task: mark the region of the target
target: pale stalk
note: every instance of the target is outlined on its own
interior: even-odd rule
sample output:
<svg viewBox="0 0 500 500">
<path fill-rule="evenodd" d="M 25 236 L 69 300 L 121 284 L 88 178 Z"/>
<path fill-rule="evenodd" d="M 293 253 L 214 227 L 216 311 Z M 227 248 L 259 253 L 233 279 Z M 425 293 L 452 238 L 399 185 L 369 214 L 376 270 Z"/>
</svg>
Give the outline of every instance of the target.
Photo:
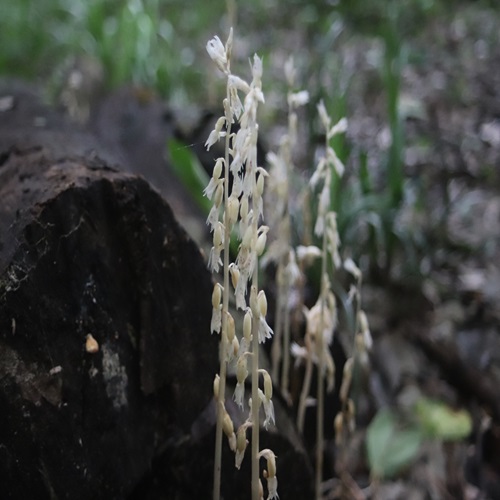
<svg viewBox="0 0 500 500">
<path fill-rule="evenodd" d="M 282 369 L 281 386 L 282 392 L 288 403 L 291 405 L 291 397 L 289 391 L 290 348 L 290 312 L 288 308 L 288 293 L 286 296 L 286 302 L 284 318 L 283 333 L 284 333 L 283 342 L 284 347 Z M 287 290 L 289 290 L 289 276 L 286 276 L 286 281 L 285 285 Z"/>
<path fill-rule="evenodd" d="M 290 321 L 289 298 L 291 285 L 289 268 L 290 258 L 290 253 L 287 253 L 284 260 L 284 265 L 286 270 L 284 280 L 284 312 L 283 335 L 283 358 L 281 380 L 281 385 L 282 393 L 291 406 L 291 396 L 289 392 L 290 341 Z M 287 99 L 289 103 L 288 108 L 288 145 L 285 150 L 285 157 L 287 180 L 287 209 L 286 216 L 288 220 L 285 226 L 287 244 L 290 249 L 292 244 L 291 229 L 291 225 L 290 188 L 292 176 L 292 142 L 295 142 L 295 136 L 294 129 L 292 125 L 292 117 L 293 109 L 290 99 Z"/>
<path fill-rule="evenodd" d="M 220 368 L 219 395 L 217 407 L 217 418 L 214 466 L 213 500 L 220 500 L 221 478 L 222 443 L 223 435 L 223 407 L 225 399 L 225 392 L 227 365 L 226 361 L 227 343 L 227 319 L 229 304 L 229 258 L 230 236 L 230 228 L 228 222 L 229 174 L 229 145 L 231 130 L 231 121 L 226 118 L 227 126 L 225 141 L 224 189 L 224 218 L 223 220 L 225 229 L 224 238 L 223 277 L 223 302 L 221 332 L 221 339 L 219 352 L 220 362 Z M 229 82 L 227 85 L 227 98 L 229 101 Z"/>
<path fill-rule="evenodd" d="M 272 379 L 279 382 L 279 367 L 282 356 L 282 338 L 283 310 L 283 285 L 282 281 L 283 271 L 283 259 L 280 257 L 276 274 L 276 279 L 278 286 L 276 305 L 276 310 L 274 326 L 274 336 L 271 350 L 272 368 Z"/>
<path fill-rule="evenodd" d="M 321 282 L 320 298 L 321 302 L 320 307 L 320 314 L 319 329 L 317 338 L 318 372 L 317 394 L 316 435 L 316 460 L 315 483 L 315 490 L 316 500 L 322 500 L 321 488 L 323 469 L 323 451 L 324 429 L 324 366 L 325 362 L 324 357 L 324 319 L 326 295 L 326 281 L 325 283 L 327 257 L 326 240 L 326 228 L 323 232 L 322 251 Z"/>
<path fill-rule="evenodd" d="M 290 320 L 289 299 L 289 294 L 291 285 L 290 280 L 289 266 L 290 256 L 288 252 L 284 258 L 284 262 L 283 266 L 285 270 L 284 277 L 284 281 L 281 292 L 281 299 L 283 310 L 283 345 L 282 360 L 281 383 L 281 389 L 283 395 L 289 404 L 291 404 L 291 397 L 288 390 L 289 386 L 290 347 Z M 286 240 L 289 249 L 291 244 L 290 226 L 291 222 L 290 221 L 285 225 L 286 235 Z M 289 196 L 287 192 L 288 202 L 287 217 L 290 218 Z M 287 161 L 287 170 L 291 164 Z M 288 176 L 290 175 L 290 171 L 288 170 Z"/>
<path fill-rule="evenodd" d="M 307 398 L 309 394 L 311 383 L 313 367 L 312 354 L 308 349 L 308 353 L 306 363 L 304 379 L 300 396 L 299 401 L 298 411 L 297 418 L 297 426 L 300 433 L 303 434 L 304 428 L 305 412 L 306 408 Z"/>
<path fill-rule="evenodd" d="M 290 344 L 290 312 L 288 307 L 289 299 L 290 283 L 289 274 L 287 270 L 289 262 L 289 252 L 280 258 L 277 276 L 280 276 L 278 291 L 275 337 L 273 347 L 276 343 L 276 359 L 273 359 L 273 368 L 275 372 L 273 376 L 274 380 L 280 381 L 282 393 L 289 404 L 291 404 L 291 398 L 288 390 L 289 386 Z M 288 132 L 286 141 L 280 152 L 283 156 L 286 167 L 286 210 L 283 216 L 288 219 L 283 228 L 285 242 L 288 250 L 291 246 L 291 233 L 290 235 L 291 215 L 289 189 L 292 170 L 291 145 L 293 130 L 291 117 L 293 112 L 290 99 L 288 99 Z M 278 375 L 278 365 L 282 358 L 281 375 L 281 381 Z"/>
<path fill-rule="evenodd" d="M 258 331 L 259 325 L 258 318 L 253 318 L 252 325 L 252 416 L 252 434 L 251 478 L 252 500 L 260 500 L 259 485 L 259 460 L 258 455 L 259 451 L 259 427 L 260 429 L 259 415 L 260 401 L 258 393 L 259 367 L 259 346 Z M 255 268 L 253 273 L 252 284 L 258 291 L 258 262 L 256 262 Z M 255 233 L 257 230 L 257 221 L 255 216 L 253 221 Z"/>
</svg>

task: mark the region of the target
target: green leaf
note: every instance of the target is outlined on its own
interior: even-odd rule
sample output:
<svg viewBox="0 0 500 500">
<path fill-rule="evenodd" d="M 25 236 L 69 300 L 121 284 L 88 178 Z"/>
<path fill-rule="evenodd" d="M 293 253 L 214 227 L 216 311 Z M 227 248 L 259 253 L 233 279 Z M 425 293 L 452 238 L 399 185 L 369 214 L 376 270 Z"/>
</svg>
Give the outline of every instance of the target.
<svg viewBox="0 0 500 500">
<path fill-rule="evenodd" d="M 167 143 L 167 147 L 171 161 L 171 165 L 174 171 L 198 205 L 208 214 L 212 205 L 211 201 L 203 195 L 203 191 L 209 182 L 209 177 L 203 168 L 196 155 L 183 143 L 171 137 Z"/>
<path fill-rule="evenodd" d="M 454 410 L 444 403 L 425 398 L 421 398 L 416 404 L 416 414 L 422 429 L 426 436 L 449 441 L 459 440 L 467 437 L 472 432 L 472 420 L 470 414 L 465 410 Z"/>
<path fill-rule="evenodd" d="M 394 476 L 415 459 L 419 451 L 422 441 L 422 435 L 419 429 L 415 427 L 405 427 L 399 422 L 395 413 L 388 409 L 382 409 L 377 414 L 368 427 L 366 439 L 367 453 L 369 463 L 372 474 L 376 477 L 381 478 L 388 478 Z"/>
</svg>

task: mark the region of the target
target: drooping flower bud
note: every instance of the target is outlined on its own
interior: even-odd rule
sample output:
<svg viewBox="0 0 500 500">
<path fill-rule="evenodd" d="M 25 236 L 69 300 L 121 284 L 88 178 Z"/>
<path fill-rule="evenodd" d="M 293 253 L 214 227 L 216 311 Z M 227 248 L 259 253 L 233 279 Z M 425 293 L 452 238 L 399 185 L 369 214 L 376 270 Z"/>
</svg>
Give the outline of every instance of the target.
<svg viewBox="0 0 500 500">
<path fill-rule="evenodd" d="M 260 315 L 265 317 L 267 314 L 267 298 L 265 293 L 262 289 L 258 294 L 257 298 L 258 302 L 259 311 Z"/>
<path fill-rule="evenodd" d="M 214 378 L 213 385 L 213 390 L 215 399 L 218 400 L 219 398 L 219 391 L 220 377 L 217 373 Z"/>
</svg>

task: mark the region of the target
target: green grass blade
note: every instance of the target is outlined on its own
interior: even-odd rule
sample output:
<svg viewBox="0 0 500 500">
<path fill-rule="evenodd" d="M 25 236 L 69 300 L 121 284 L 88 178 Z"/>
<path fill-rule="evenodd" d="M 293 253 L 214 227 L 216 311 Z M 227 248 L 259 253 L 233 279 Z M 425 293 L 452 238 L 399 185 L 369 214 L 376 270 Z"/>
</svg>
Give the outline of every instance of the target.
<svg viewBox="0 0 500 500">
<path fill-rule="evenodd" d="M 213 203 L 203 195 L 203 191 L 207 185 L 210 178 L 203 168 L 199 160 L 189 147 L 177 139 L 172 138 L 167 141 L 167 147 L 172 169 L 187 189 L 189 193 L 198 206 L 208 214 Z"/>
</svg>

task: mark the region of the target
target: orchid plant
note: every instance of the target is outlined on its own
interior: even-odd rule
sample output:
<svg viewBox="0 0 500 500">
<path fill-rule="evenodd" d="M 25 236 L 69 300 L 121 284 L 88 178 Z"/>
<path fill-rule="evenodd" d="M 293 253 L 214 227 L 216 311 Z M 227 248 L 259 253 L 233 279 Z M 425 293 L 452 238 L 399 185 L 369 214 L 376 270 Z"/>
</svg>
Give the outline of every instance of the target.
<svg viewBox="0 0 500 500">
<path fill-rule="evenodd" d="M 203 194 L 214 202 L 206 221 L 214 235 L 208 265 L 216 274 L 222 266 L 223 284 L 215 283 L 212 298 L 212 312 L 211 331 L 220 334 L 220 369 L 214 381 L 214 392 L 217 410 L 213 499 L 220 499 L 222 439 L 223 433 L 227 436 L 230 448 L 235 452 L 235 467 L 240 468 L 248 442 L 246 436 L 247 429 L 251 427 L 252 500 L 262 499 L 259 466 L 260 458 L 266 458 L 268 499 L 278 498 L 275 454 L 269 449 L 259 450 L 259 409 L 263 406 L 265 417 L 264 424 L 266 428 L 275 422 L 271 377 L 266 370 L 259 368 L 259 345 L 272 337 L 273 333 L 266 320 L 267 300 L 265 292 L 258 287 L 259 258 L 265 250 L 268 227 L 260 223 L 263 217 L 263 196 L 267 171 L 257 164 L 257 144 L 258 132 L 257 113 L 258 105 L 265 102 L 261 82 L 262 74 L 262 60 L 255 54 L 251 63 L 252 81 L 248 83 L 231 72 L 233 33 L 232 28 L 225 46 L 216 35 L 207 44 L 207 52 L 226 79 L 226 96 L 223 102 L 224 113 L 217 121 L 205 144 L 208 149 L 221 139 L 225 140 L 225 156 L 216 160 L 212 176 Z M 245 382 L 249 374 L 249 360 L 251 375 L 252 395 L 249 404 L 250 411 L 247 419 L 236 431 L 225 404 L 225 388 L 228 363 L 236 363 L 237 384 L 233 397 L 240 408 L 244 410 Z M 235 321 L 229 309 L 230 280 L 234 290 L 236 308 L 244 311 L 242 341 L 237 338 Z M 229 248 L 233 229 L 238 233 L 240 242 L 239 249 L 235 262 L 230 262 Z M 235 134 L 231 127 L 236 121 L 240 126 Z M 263 391 L 259 386 L 260 374 L 263 380 Z M 230 189 L 229 173 L 233 175 Z"/>
</svg>

